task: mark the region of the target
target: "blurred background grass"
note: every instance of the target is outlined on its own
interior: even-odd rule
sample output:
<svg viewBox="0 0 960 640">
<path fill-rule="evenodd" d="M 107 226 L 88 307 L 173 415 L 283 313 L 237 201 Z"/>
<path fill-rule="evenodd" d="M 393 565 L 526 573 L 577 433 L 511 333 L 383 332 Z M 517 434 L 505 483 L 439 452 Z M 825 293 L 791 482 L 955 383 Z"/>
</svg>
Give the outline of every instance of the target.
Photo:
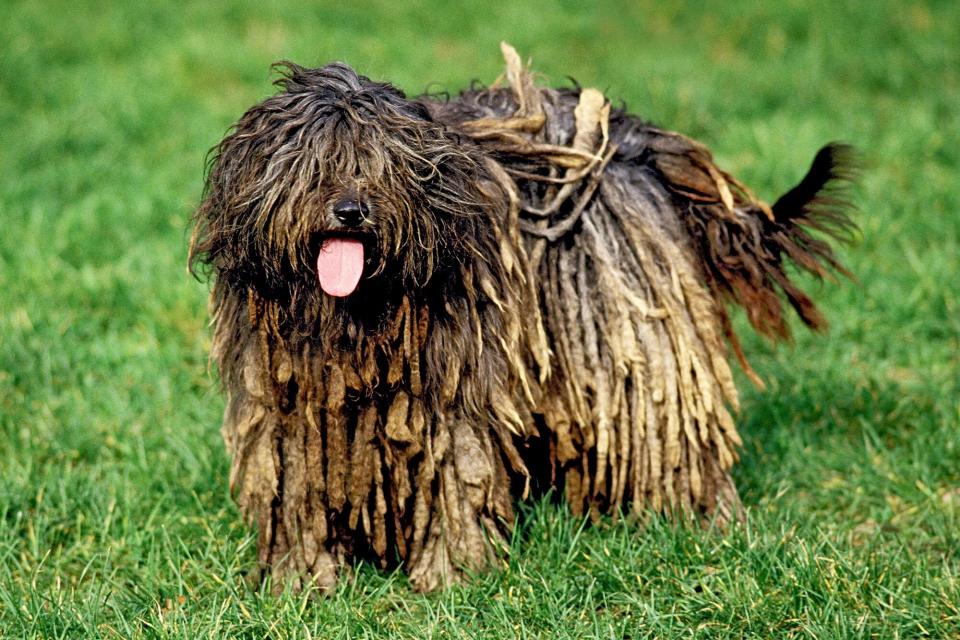
<svg viewBox="0 0 960 640">
<path fill-rule="evenodd" d="M 596 2 L 339 2 L 107 3 L 101 2 L 5 2 L 0 28 L 0 635 L 7 637 L 582 637 L 746 636 L 769 637 L 960 637 L 960 294 L 960 5 L 953 2 Z M 412 595 L 403 578 L 361 567 L 334 597 L 318 602 L 260 596 L 241 579 L 254 560 L 250 537 L 227 495 L 227 460 L 217 431 L 222 403 L 207 369 L 206 288 L 185 275 L 188 219 L 200 195 L 205 154 L 243 110 L 272 91 L 269 64 L 282 58 L 313 66 L 341 58 L 375 79 L 389 79 L 411 93 L 459 89 L 475 78 L 490 83 L 501 71 L 498 42 L 508 40 L 554 85 L 573 78 L 625 100 L 633 112 L 707 142 L 723 165 L 770 199 L 799 179 L 820 143 L 839 138 L 859 146 L 868 164 L 857 194 L 862 241 L 842 254 L 861 282 L 813 286 L 834 326 L 826 339 L 799 331 L 795 346 L 774 348 L 751 335 L 745 347 L 770 388 L 763 394 L 744 385 L 743 459 L 735 474 L 752 513 L 748 525 L 722 537 L 656 523 L 644 530 L 618 523 L 584 528 L 560 507 L 531 505 L 508 566 L 465 587 L 430 596 Z"/>
</svg>

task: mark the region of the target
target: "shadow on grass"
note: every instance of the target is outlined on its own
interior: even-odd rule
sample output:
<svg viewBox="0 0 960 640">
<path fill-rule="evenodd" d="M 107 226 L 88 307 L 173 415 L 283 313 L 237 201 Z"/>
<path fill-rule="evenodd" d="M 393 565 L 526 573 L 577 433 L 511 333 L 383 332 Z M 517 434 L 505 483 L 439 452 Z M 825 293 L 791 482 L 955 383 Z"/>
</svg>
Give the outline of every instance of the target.
<svg viewBox="0 0 960 640">
<path fill-rule="evenodd" d="M 948 428 L 951 419 L 941 399 L 956 392 L 932 382 L 923 383 L 913 379 L 898 380 L 892 375 L 876 375 L 859 369 L 831 369 L 815 372 L 782 372 L 766 391 L 746 392 L 739 418 L 740 430 L 744 443 L 739 464 L 734 468 L 734 476 L 746 504 L 756 504 L 783 482 L 806 484 L 823 480 L 824 474 L 849 472 L 866 467 L 882 469 L 896 468 L 928 477 L 948 478 L 958 467 L 957 429 Z"/>
</svg>

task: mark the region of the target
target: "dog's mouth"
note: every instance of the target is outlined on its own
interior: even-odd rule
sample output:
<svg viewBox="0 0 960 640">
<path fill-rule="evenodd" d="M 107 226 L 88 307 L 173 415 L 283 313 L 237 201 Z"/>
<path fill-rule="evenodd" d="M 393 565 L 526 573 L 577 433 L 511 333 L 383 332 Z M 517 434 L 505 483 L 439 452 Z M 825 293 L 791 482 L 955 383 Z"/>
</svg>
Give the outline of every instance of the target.
<svg viewBox="0 0 960 640">
<path fill-rule="evenodd" d="M 319 285 L 326 294 L 336 297 L 347 297 L 355 291 L 363 274 L 365 263 L 365 238 L 360 234 L 344 234 L 340 235 L 327 236 L 321 239 L 316 263 Z"/>
</svg>

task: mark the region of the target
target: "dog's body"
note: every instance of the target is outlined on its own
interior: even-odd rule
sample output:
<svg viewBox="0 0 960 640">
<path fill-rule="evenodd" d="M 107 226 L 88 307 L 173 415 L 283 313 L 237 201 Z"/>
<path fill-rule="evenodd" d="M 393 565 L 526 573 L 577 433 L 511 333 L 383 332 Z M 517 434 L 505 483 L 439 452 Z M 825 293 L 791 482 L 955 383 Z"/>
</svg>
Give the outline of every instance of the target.
<svg viewBox="0 0 960 640">
<path fill-rule="evenodd" d="M 811 302 L 785 276 L 783 258 L 819 275 L 836 265 L 828 246 L 805 233 L 803 225 L 831 232 L 849 224 L 820 194 L 837 176 L 842 147 L 826 147 L 799 186 L 769 208 L 716 166 L 703 146 L 611 108 L 596 90 L 538 90 L 508 48 L 508 87 L 467 91 L 455 100 L 407 99 L 396 88 L 370 81 L 340 63 L 313 71 L 290 65 L 280 93 L 251 108 L 216 150 L 190 258 L 213 268 L 214 353 L 228 396 L 223 432 L 233 460 L 231 483 L 242 510 L 258 526 L 260 562 L 276 576 L 333 586 L 339 569 L 352 556 L 372 557 L 384 565 L 403 562 L 418 589 L 431 589 L 496 557 L 513 520 L 513 503 L 533 486 L 560 488 L 575 512 L 666 511 L 726 520 L 737 517 L 741 508 L 729 474 L 739 440 L 727 407 L 737 402 L 723 343 L 726 335 L 741 358 L 723 306 L 729 299 L 744 306 L 757 329 L 785 338 L 781 294 L 813 328 L 825 324 Z"/>
</svg>

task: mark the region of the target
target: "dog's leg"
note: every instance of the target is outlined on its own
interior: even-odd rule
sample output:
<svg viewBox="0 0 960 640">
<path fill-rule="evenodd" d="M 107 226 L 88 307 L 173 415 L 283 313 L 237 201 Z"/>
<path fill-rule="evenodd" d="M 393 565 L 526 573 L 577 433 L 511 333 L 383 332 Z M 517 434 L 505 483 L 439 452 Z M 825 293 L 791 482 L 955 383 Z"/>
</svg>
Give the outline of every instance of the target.
<svg viewBox="0 0 960 640">
<path fill-rule="evenodd" d="M 309 582 L 325 592 L 335 586 L 345 555 L 344 543 L 330 536 L 323 474 L 324 456 L 320 434 L 307 410 L 284 406 L 274 388 L 280 382 L 273 377 L 266 380 L 264 368 L 257 366 L 260 354 L 248 352 L 242 383 L 233 385 L 228 396 L 222 431 L 232 462 L 230 485 L 239 506 L 248 522 L 256 526 L 259 569 L 256 579 L 271 576 L 274 591 L 278 592 L 288 585 L 296 591 L 306 588 Z M 289 376 L 281 374 L 283 386 L 291 383 Z"/>
<path fill-rule="evenodd" d="M 600 190 L 600 197 L 586 209 L 576 244 L 548 246 L 539 272 L 544 286 L 544 313 L 556 357 L 556 372 L 547 389 L 547 400 L 542 404 L 545 422 L 554 440 L 561 482 L 573 512 L 616 513 L 620 509 L 639 514 L 646 509 L 726 521 L 739 517 L 740 503 L 729 474 L 740 440 L 727 406 L 735 406 L 736 394 L 726 358 L 721 325 L 708 290 L 698 282 L 696 266 L 688 256 L 671 201 L 653 177 L 622 166 L 611 166 Z"/>
<path fill-rule="evenodd" d="M 454 420 L 449 426 L 441 419 L 428 446 L 427 457 L 420 469 L 414 519 L 414 530 L 408 571 L 412 583 L 418 591 L 427 591 L 456 582 L 465 574 L 486 568 L 506 553 L 506 535 L 512 526 L 513 516 L 509 477 L 499 452 L 500 442 L 490 427 L 473 427 L 465 420 Z"/>
</svg>

